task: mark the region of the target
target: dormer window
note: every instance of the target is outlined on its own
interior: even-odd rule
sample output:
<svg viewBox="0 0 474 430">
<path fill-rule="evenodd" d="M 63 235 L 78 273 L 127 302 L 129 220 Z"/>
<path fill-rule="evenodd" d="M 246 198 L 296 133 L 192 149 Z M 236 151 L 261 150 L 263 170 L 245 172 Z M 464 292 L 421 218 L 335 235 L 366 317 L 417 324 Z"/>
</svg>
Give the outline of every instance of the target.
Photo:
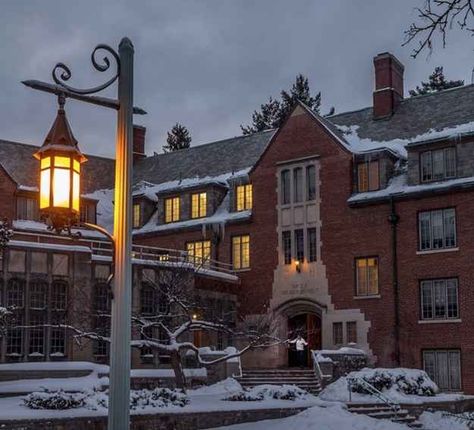
<svg viewBox="0 0 474 430">
<path fill-rule="evenodd" d="M 379 162 L 380 161 L 377 160 L 373 161 L 365 161 L 357 164 L 358 191 L 358 192 L 377 191 L 380 187 Z"/>
<path fill-rule="evenodd" d="M 17 219 L 26 220 L 31 220 L 38 221 L 39 219 L 38 198 L 22 197 L 17 197 Z"/>
<path fill-rule="evenodd" d="M 456 152 L 455 147 L 446 148 L 435 150 L 422 152 L 420 155 L 420 171 L 421 181 L 424 182 L 437 181 L 456 177 Z"/>
<path fill-rule="evenodd" d="M 252 193 L 252 184 L 247 184 L 245 185 L 241 185 L 237 186 L 236 190 L 236 194 L 237 198 L 236 203 L 237 211 L 249 210 L 252 209 L 253 198 Z"/>
<path fill-rule="evenodd" d="M 178 197 L 174 197 L 172 198 L 166 198 L 165 201 L 165 222 L 167 223 L 179 221 L 180 217 L 180 198 Z"/>
<path fill-rule="evenodd" d="M 133 203 L 133 228 L 137 228 L 141 227 L 141 206 L 139 203 L 135 203 L 134 205 Z"/>
<path fill-rule="evenodd" d="M 191 195 L 191 218 L 199 218 L 206 217 L 207 213 L 207 194 L 204 192 Z"/>
</svg>

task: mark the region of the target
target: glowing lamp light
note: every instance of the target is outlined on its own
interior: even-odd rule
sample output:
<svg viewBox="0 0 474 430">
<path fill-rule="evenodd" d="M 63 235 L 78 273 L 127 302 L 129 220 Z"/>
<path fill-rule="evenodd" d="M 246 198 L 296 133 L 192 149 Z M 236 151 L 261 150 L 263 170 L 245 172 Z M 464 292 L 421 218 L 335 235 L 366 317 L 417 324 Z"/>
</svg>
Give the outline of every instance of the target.
<svg viewBox="0 0 474 430">
<path fill-rule="evenodd" d="M 39 205 L 41 214 L 45 216 L 50 227 L 60 232 L 64 229 L 70 230 L 71 226 L 79 220 L 80 208 L 80 184 L 81 164 L 87 160 L 82 154 L 77 146 L 77 142 L 73 135 L 65 114 L 64 107 L 65 98 L 59 95 L 59 110 L 55 121 L 42 146 L 34 155 L 40 162 L 40 188 Z"/>
<path fill-rule="evenodd" d="M 197 320 L 198 316 L 197 314 L 193 314 L 192 318 L 193 320 Z"/>
<path fill-rule="evenodd" d="M 296 270 L 299 274 L 301 271 L 301 264 L 300 260 L 296 260 L 295 263 Z"/>
</svg>

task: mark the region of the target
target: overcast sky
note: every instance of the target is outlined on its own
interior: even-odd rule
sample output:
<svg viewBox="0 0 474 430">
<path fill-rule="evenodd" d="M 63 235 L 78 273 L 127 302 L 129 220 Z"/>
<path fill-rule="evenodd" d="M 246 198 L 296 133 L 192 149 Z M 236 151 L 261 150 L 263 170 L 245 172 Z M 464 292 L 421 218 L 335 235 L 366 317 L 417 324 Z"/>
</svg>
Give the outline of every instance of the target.
<svg viewBox="0 0 474 430">
<path fill-rule="evenodd" d="M 410 58 L 411 47 L 401 47 L 404 30 L 415 16 L 413 8 L 424 0 L 127 0 L 0 0 L 0 139 L 41 144 L 55 116 L 56 102 L 54 97 L 22 87 L 20 80 L 33 79 L 51 81 L 50 74 L 55 63 L 61 61 L 71 66 L 73 77 L 70 82 L 79 86 L 92 86 L 105 80 L 104 74 L 92 71 L 89 58 L 94 45 L 105 42 L 116 48 L 122 36 L 129 36 L 135 45 L 135 103 L 149 111 L 147 117 L 135 117 L 136 122 L 147 127 L 147 153 L 160 152 L 167 132 L 177 120 L 189 128 L 195 145 L 241 134 L 239 124 L 250 122 L 251 112 L 271 95 L 277 96 L 282 88 L 288 88 L 300 72 L 309 77 L 311 88 L 322 92 L 323 114 L 333 105 L 338 113 L 371 105 L 373 85 L 373 56 L 385 50 L 394 53 L 405 66 L 405 93 L 427 77 L 436 65 L 444 65 L 446 76 L 471 83 L 471 72 L 474 65 L 474 40 L 464 33 L 456 32 L 449 35 L 447 50 L 437 46 L 430 58 L 423 54 L 417 59 Z M 67 105 L 68 116 L 81 148 L 86 153 L 114 156 L 115 112 L 70 100 Z M 106 94 L 114 97 L 115 88 Z"/>
</svg>

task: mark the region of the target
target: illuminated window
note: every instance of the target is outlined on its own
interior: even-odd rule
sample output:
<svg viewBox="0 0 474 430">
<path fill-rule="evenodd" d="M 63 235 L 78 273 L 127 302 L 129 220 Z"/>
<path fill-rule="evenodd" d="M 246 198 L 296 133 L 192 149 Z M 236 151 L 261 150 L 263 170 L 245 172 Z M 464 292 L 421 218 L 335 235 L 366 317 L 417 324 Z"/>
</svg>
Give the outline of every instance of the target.
<svg viewBox="0 0 474 430">
<path fill-rule="evenodd" d="M 358 181 L 358 192 L 374 191 L 380 189 L 379 170 L 379 161 L 371 161 L 367 162 L 358 163 L 357 167 Z"/>
<path fill-rule="evenodd" d="M 203 265 L 208 265 L 211 254 L 211 242 L 208 240 L 204 241 L 188 242 L 187 245 L 187 251 L 189 260 L 196 264 Z"/>
<path fill-rule="evenodd" d="M 237 186 L 236 191 L 237 201 L 236 208 L 237 206 L 237 211 L 248 210 L 252 208 L 253 200 L 252 191 L 252 184 L 247 184 L 245 185 L 241 185 Z"/>
<path fill-rule="evenodd" d="M 233 266 L 236 270 L 248 268 L 250 267 L 250 235 L 244 235 L 242 236 L 236 236 L 232 238 L 232 256 Z"/>
<path fill-rule="evenodd" d="M 360 258 L 356 259 L 356 264 L 357 296 L 365 296 L 376 295 L 379 293 L 378 282 L 378 259 L 374 257 L 369 258 Z"/>
<path fill-rule="evenodd" d="M 172 197 L 174 198 L 169 198 L 165 199 L 165 222 L 168 223 L 172 222 L 179 221 L 180 217 L 180 198 L 178 197 Z"/>
<path fill-rule="evenodd" d="M 203 193 L 200 193 L 192 194 L 191 199 L 191 218 L 201 218 L 206 216 L 207 212 L 207 195 L 204 191 Z"/>
<path fill-rule="evenodd" d="M 134 204 L 133 205 L 133 228 L 139 228 L 141 225 L 141 205 L 138 203 Z"/>
</svg>

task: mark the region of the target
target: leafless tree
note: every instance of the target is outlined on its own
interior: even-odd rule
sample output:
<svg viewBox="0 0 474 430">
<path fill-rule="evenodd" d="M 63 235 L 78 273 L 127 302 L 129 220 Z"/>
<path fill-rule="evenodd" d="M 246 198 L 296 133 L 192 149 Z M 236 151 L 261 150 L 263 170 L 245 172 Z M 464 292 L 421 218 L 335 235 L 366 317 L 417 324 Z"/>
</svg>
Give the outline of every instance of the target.
<svg viewBox="0 0 474 430">
<path fill-rule="evenodd" d="M 198 267 L 195 261 L 186 261 L 180 262 L 168 262 L 164 261 L 156 279 L 148 278 L 143 270 L 143 283 L 152 291 L 151 307 L 145 311 L 134 312 L 132 316 L 132 331 L 135 335 L 130 347 L 153 350 L 161 354 L 169 355 L 170 363 L 175 375 L 177 387 L 185 389 L 186 383 L 182 360 L 187 355 L 193 355 L 201 366 L 208 367 L 238 357 L 253 349 L 264 348 L 283 343 L 274 333 L 276 333 L 276 321 L 267 313 L 252 319 L 251 323 L 242 320 L 238 322 L 235 309 L 218 314 L 212 311 L 190 280 L 195 272 L 207 270 L 205 262 Z M 59 327 L 68 330 L 73 339 L 80 344 L 82 339 L 106 342 L 110 342 L 110 338 L 101 331 L 95 328 L 93 322 L 95 318 L 110 319 L 110 313 L 97 312 L 92 315 L 83 311 L 87 306 L 83 300 L 91 300 L 85 296 L 77 297 L 73 307 L 75 316 L 79 313 L 83 315 L 73 323 L 51 325 L 47 327 Z M 194 343 L 193 334 L 198 330 L 202 332 L 227 335 L 240 346 L 229 350 L 214 359 L 203 358 L 205 353 Z M 32 328 L 36 326 L 22 326 L 22 328 Z"/>
<path fill-rule="evenodd" d="M 474 34 L 474 29 L 472 21 L 474 18 L 474 0 L 424 0 L 423 6 L 416 9 L 418 16 L 418 21 L 411 24 L 409 28 L 405 31 L 405 39 L 403 46 L 415 41 L 419 42 L 413 50 L 412 57 L 416 58 L 421 52 L 427 50 L 431 53 L 433 46 L 434 39 L 438 34 L 441 38 L 443 47 L 446 47 L 447 33 L 455 26 Z"/>
</svg>

